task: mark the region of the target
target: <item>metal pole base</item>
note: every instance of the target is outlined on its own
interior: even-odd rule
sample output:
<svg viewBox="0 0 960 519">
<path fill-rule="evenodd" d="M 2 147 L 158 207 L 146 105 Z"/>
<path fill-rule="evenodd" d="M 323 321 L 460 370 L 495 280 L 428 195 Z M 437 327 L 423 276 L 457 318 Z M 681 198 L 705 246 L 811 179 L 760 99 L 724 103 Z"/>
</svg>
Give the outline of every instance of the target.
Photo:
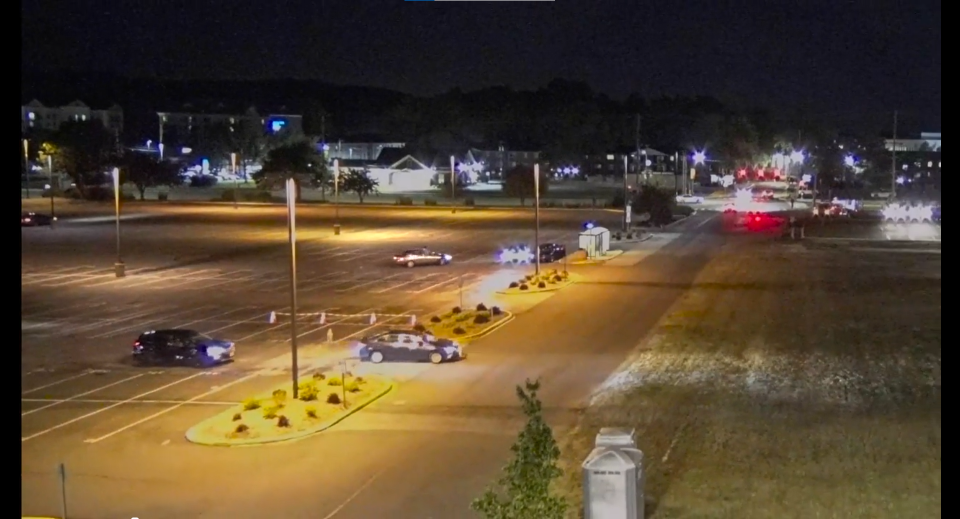
<svg viewBox="0 0 960 519">
<path fill-rule="evenodd" d="M 339 224 L 334 224 L 333 231 L 334 229 L 334 234 L 335 236 L 339 236 L 341 233 L 341 225 Z"/>
<path fill-rule="evenodd" d="M 125 264 L 122 262 L 116 262 L 114 268 L 115 266 L 115 274 L 117 278 L 124 278 L 126 274 L 125 271 Z"/>
</svg>

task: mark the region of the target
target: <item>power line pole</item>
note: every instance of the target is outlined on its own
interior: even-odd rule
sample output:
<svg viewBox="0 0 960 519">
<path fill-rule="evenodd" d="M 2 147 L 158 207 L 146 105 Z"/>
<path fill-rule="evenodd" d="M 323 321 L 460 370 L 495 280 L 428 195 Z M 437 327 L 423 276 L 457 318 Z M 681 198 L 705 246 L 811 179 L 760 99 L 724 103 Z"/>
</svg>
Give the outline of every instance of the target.
<svg viewBox="0 0 960 519">
<path fill-rule="evenodd" d="M 891 192 L 894 197 L 896 196 L 897 184 L 897 152 L 898 130 L 898 111 L 894 111 L 893 130 L 892 155 L 891 186 L 892 190 Z"/>
</svg>

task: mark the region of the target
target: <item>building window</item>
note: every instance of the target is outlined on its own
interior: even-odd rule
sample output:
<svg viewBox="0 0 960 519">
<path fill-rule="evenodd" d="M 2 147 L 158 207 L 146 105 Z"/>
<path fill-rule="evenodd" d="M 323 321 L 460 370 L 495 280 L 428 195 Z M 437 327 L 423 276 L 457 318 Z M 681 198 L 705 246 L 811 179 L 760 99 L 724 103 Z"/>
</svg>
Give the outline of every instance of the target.
<svg viewBox="0 0 960 519">
<path fill-rule="evenodd" d="M 615 160 L 615 156 L 613 155 L 607 155 L 606 158 L 606 160 L 611 161 Z"/>
</svg>

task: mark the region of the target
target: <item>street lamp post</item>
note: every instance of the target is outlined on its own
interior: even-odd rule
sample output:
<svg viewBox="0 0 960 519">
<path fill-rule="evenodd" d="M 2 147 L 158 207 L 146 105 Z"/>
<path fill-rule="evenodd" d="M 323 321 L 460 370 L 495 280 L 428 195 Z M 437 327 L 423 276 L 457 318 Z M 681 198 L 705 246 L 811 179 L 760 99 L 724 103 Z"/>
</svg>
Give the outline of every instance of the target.
<svg viewBox="0 0 960 519">
<path fill-rule="evenodd" d="M 340 235 L 341 231 L 340 217 L 339 190 L 339 180 L 340 172 L 339 161 L 337 158 L 333 163 L 334 188 L 335 192 L 334 194 L 335 202 L 334 200 L 335 212 L 334 235 Z"/>
<path fill-rule="evenodd" d="M 451 171 L 450 178 L 451 189 L 450 193 L 451 197 L 452 212 L 456 214 L 456 160 L 454 156 L 450 156 L 450 160 Z"/>
<path fill-rule="evenodd" d="M 541 267 L 540 262 L 540 195 L 539 191 L 540 183 L 540 167 L 538 163 L 534 167 L 534 180 L 535 216 L 535 247 L 533 252 L 535 257 L 536 267 L 535 274 L 539 276 Z"/>
<path fill-rule="evenodd" d="M 23 139 L 22 144 L 23 144 L 24 162 L 24 166 L 25 170 L 24 172 L 26 184 L 26 198 L 29 199 L 31 195 L 30 190 L 30 175 L 29 152 L 29 142 L 27 139 Z"/>
<path fill-rule="evenodd" d="M 297 296 L 296 237 L 296 181 L 292 179 L 287 179 L 286 186 L 288 213 L 288 235 L 290 250 L 290 282 L 291 348 L 292 392 L 294 400 L 298 398 L 298 373 L 297 322 L 298 303 Z"/>
<path fill-rule="evenodd" d="M 628 156 L 624 155 L 623 190 L 623 197 L 624 209 L 622 223 L 623 231 L 628 233 L 630 221 L 629 211 L 630 211 L 629 195 L 628 174 Z"/>
<path fill-rule="evenodd" d="M 60 181 L 58 177 L 56 184 L 54 184 L 54 176 L 52 159 L 52 155 L 47 155 L 48 168 L 48 172 L 50 180 L 50 186 L 49 188 L 51 208 L 51 222 L 56 221 L 55 202 L 55 196 L 58 191 L 60 191 Z M 53 227 L 53 223 L 51 223 L 51 230 Z"/>
<path fill-rule="evenodd" d="M 239 179 L 237 175 L 237 153 L 230 153 L 231 167 L 231 173 L 234 177 L 235 181 L 235 187 L 233 196 L 234 208 L 238 210 L 239 184 Z"/>
<path fill-rule="evenodd" d="M 117 278 L 121 278 L 125 277 L 125 265 L 122 259 L 121 250 L 120 204 L 121 197 L 120 174 L 120 170 L 117 168 L 113 168 L 112 175 L 114 187 L 115 203 L 115 224 L 116 246 L 116 251 L 115 274 Z"/>
</svg>

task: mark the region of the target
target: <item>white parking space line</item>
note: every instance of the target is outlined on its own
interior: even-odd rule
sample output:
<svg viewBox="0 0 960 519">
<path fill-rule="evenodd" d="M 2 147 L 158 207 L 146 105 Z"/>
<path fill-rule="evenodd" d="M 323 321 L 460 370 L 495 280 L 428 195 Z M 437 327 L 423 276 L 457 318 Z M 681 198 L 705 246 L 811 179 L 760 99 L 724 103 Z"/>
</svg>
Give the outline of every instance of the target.
<svg viewBox="0 0 960 519">
<path fill-rule="evenodd" d="M 38 285 L 51 286 L 49 287 L 64 286 L 96 279 L 100 279 L 114 274 L 109 273 L 102 269 L 98 271 L 80 273 L 73 273 L 53 276 L 42 274 L 30 275 L 30 279 L 25 282 L 22 280 L 20 285 L 27 286 Z M 53 283 L 64 279 L 68 281 Z"/>
<path fill-rule="evenodd" d="M 441 275 L 437 273 L 432 273 L 418 279 L 411 280 L 382 289 L 381 290 L 371 291 L 371 293 L 378 294 L 386 293 L 411 284 L 420 282 Z"/>
<path fill-rule="evenodd" d="M 181 281 L 170 284 L 165 284 L 161 287 L 150 287 L 155 288 L 169 289 L 181 287 L 188 288 L 186 285 L 197 284 L 202 281 L 204 286 L 197 288 L 209 288 L 211 285 L 207 282 L 216 281 L 230 282 L 232 281 L 237 282 L 244 281 L 249 278 L 252 271 L 242 270 L 225 272 L 218 269 L 214 269 L 210 271 L 217 274 L 186 278 Z"/>
<path fill-rule="evenodd" d="M 317 289 L 330 286 L 335 286 L 347 283 L 358 281 L 356 278 L 350 278 L 348 279 L 328 279 L 320 281 L 313 281 L 302 283 L 298 283 L 298 289 L 304 290 L 307 289 Z"/>
<path fill-rule="evenodd" d="M 196 373 L 160 387 L 110 405 L 92 412 L 85 414 L 36 433 L 30 436 L 22 438 L 22 443 L 36 438 L 72 424 L 97 415 L 120 406 L 169 388 L 179 384 L 204 375 L 204 373 Z"/>
<path fill-rule="evenodd" d="M 214 269 L 205 269 L 197 271 L 188 267 L 183 269 L 173 269 L 151 277 L 154 278 L 142 281 L 132 280 L 133 282 L 127 285 L 127 288 L 140 288 L 149 286 L 157 283 L 181 280 L 194 281 L 202 281 L 204 278 L 204 273 L 217 271 Z"/>
<path fill-rule="evenodd" d="M 51 271 L 32 271 L 22 272 L 22 276 L 47 276 L 68 275 L 93 269 L 96 267 L 83 265 L 85 266 L 79 266 L 58 268 Z"/>
<path fill-rule="evenodd" d="M 85 443 L 97 443 L 102 441 L 166 414 L 182 407 L 193 403 L 206 397 L 217 393 L 232 386 L 251 380 L 259 375 L 255 373 L 219 386 L 206 392 L 176 404 L 144 418 L 136 421 L 97 438 L 85 440 Z M 91 415 L 116 406 L 122 405 L 130 402 L 122 402 L 90 414 Z M 69 425 L 69 422 L 60 425 Z M 151 393 L 148 393 L 140 396 L 145 396 Z M 73 421 L 85 418 L 81 417 Z"/>
<path fill-rule="evenodd" d="M 360 289 L 369 286 L 381 283 L 388 280 L 397 278 L 398 277 L 403 276 L 407 273 L 399 273 L 401 274 L 396 274 L 355 285 L 345 288 L 336 289 L 335 292 L 339 293 L 352 291 Z"/>
<path fill-rule="evenodd" d="M 197 308 L 193 308 L 169 314 L 157 314 L 153 312 L 149 312 L 136 317 L 136 320 L 151 314 L 157 315 L 157 319 L 150 320 L 150 322 L 159 323 L 169 322 L 184 315 L 196 313 L 209 308 L 209 306 L 202 306 Z M 88 337 L 94 339 L 114 337 L 135 330 L 145 327 L 141 322 L 137 324 L 127 325 L 117 328 L 113 328 L 103 333 Z M 129 321 L 133 319 L 125 319 L 122 321 Z M 150 328 L 149 322 L 145 325 Z"/>
<path fill-rule="evenodd" d="M 209 289 L 213 287 L 236 283 L 244 283 L 246 288 L 252 289 L 264 284 L 277 283 L 281 278 L 273 273 L 256 275 L 250 271 L 250 274 L 242 277 L 231 277 L 229 273 L 221 277 L 216 278 L 216 282 L 212 283 L 206 283 L 201 286 L 197 285 L 197 289 Z"/>
<path fill-rule="evenodd" d="M 317 332 L 338 324 L 341 324 L 358 315 L 366 315 L 374 312 L 376 308 L 367 308 L 358 313 L 345 318 L 339 319 L 311 329 L 297 335 L 298 339 Z M 288 338 L 285 342 L 289 343 L 292 341 Z"/>
<path fill-rule="evenodd" d="M 225 312 L 208 316 L 178 325 L 174 328 L 185 328 L 192 325 L 214 321 L 225 316 L 241 312 L 254 310 L 254 307 L 244 307 L 242 308 L 232 310 Z M 223 329 L 231 327 L 244 321 L 240 321 L 223 328 Z"/>
<path fill-rule="evenodd" d="M 22 391 L 22 396 L 35 393 L 42 390 L 52 387 L 90 375 L 93 373 L 89 371 L 86 371 L 73 376 L 72 376 L 53 382 L 37 387 Z"/>
<path fill-rule="evenodd" d="M 456 277 L 450 278 L 427 287 L 419 290 L 412 291 L 411 293 L 416 294 L 421 294 L 435 289 L 461 279 L 461 275 Z"/>
<path fill-rule="evenodd" d="M 80 303 L 64 306 L 54 306 L 41 311 L 34 311 L 22 309 L 21 314 L 23 319 L 36 320 L 54 314 L 71 314 L 75 310 L 79 309 L 86 310 L 92 310 L 107 306 L 107 301 L 89 302 Z M 143 306 L 138 304 L 129 306 L 132 308 L 139 308 Z"/>
<path fill-rule="evenodd" d="M 60 332 L 67 334 L 74 334 L 105 327 L 127 322 L 145 317 L 154 313 L 153 310 L 139 313 L 129 314 L 122 318 L 111 318 L 100 320 L 86 320 L 86 324 L 75 326 L 69 326 L 61 327 Z M 95 339 L 100 336 L 94 336 Z"/>
<path fill-rule="evenodd" d="M 133 401 L 129 401 L 118 399 L 77 399 L 70 402 L 85 404 L 117 404 L 121 403 L 138 404 L 163 405 L 176 405 L 185 402 L 182 400 L 168 400 L 142 399 Z M 226 407 L 240 404 L 241 402 L 204 401 L 200 402 L 192 402 L 191 405 L 206 406 L 222 406 Z M 35 403 L 56 402 L 61 401 L 58 399 L 22 398 L 21 401 L 27 403 Z"/>
<path fill-rule="evenodd" d="M 24 412 L 22 412 L 21 417 L 24 417 L 61 404 L 75 400 L 103 390 L 112 387 L 140 378 L 146 375 L 144 372 L 124 379 L 102 386 L 54 403 Z"/>
<path fill-rule="evenodd" d="M 54 283 L 49 283 L 50 279 L 40 283 L 42 286 L 49 287 L 62 287 L 87 283 L 94 281 L 101 281 L 105 279 L 109 279 L 113 281 L 117 280 L 114 273 L 110 273 L 77 275 L 73 279 L 66 281 Z M 127 275 L 136 275 L 136 272 L 131 271 L 127 271 Z M 90 286 L 99 286 L 97 283 Z"/>
</svg>

